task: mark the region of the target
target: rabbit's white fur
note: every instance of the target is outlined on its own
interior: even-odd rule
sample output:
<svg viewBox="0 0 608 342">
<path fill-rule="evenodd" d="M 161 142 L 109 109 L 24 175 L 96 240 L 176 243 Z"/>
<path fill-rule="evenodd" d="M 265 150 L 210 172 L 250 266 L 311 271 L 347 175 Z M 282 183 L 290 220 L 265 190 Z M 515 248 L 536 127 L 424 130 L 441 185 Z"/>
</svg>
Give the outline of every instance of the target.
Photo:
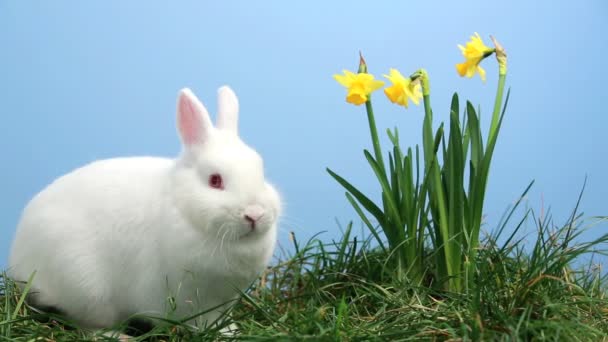
<svg viewBox="0 0 608 342">
<path fill-rule="evenodd" d="M 236 96 L 227 86 L 218 91 L 218 111 L 217 128 L 212 125 L 206 110 L 190 90 L 184 89 L 179 93 L 177 115 L 178 130 L 184 146 L 181 154 L 176 160 L 150 157 L 119 158 L 97 161 L 62 176 L 33 198 L 24 210 L 12 247 L 9 263 L 9 274 L 14 280 L 25 281 L 36 271 L 29 299 L 34 305 L 57 308 L 86 328 L 107 328 L 137 313 L 181 319 L 229 302 L 248 286 L 266 266 L 273 252 L 276 239 L 276 223 L 280 213 L 280 198 L 274 188 L 265 181 L 261 156 L 241 141 L 237 135 L 238 103 Z M 212 324 L 230 304 L 200 316 L 200 321 L 189 323 Z M 212 174 L 222 175 L 223 189 L 213 188 L 208 181 Z"/>
</svg>

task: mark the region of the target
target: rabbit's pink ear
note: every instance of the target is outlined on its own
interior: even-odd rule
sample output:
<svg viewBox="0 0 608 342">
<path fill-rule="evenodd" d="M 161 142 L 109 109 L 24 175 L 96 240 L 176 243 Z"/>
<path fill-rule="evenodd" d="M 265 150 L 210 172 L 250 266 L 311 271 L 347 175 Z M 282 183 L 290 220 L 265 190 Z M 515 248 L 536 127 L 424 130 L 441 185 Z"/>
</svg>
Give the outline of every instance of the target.
<svg viewBox="0 0 608 342">
<path fill-rule="evenodd" d="M 239 103 L 236 94 L 227 86 L 223 86 L 218 89 L 218 114 L 216 126 L 220 129 L 238 134 L 238 121 Z"/>
<path fill-rule="evenodd" d="M 177 108 L 177 124 L 179 133 L 182 141 L 185 146 L 189 146 L 204 143 L 208 137 L 212 128 L 212 124 L 207 111 L 203 105 L 189 88 L 184 88 L 179 93 Z"/>
</svg>

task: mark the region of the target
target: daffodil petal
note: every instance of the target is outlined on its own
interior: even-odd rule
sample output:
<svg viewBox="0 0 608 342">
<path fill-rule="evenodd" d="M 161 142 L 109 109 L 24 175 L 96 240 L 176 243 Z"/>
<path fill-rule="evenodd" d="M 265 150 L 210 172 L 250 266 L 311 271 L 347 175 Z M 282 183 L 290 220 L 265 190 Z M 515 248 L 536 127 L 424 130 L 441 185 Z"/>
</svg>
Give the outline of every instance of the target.
<svg viewBox="0 0 608 342">
<path fill-rule="evenodd" d="M 397 86 L 392 86 L 384 89 L 384 92 L 387 97 L 392 103 L 396 103 L 398 100 L 401 93 Z"/>
<path fill-rule="evenodd" d="M 391 68 L 388 75 L 382 75 L 393 83 L 392 85 L 384 89 L 384 93 L 391 102 L 408 108 L 410 98 L 416 104 L 418 104 L 421 97 L 420 84 L 418 83 L 413 84 L 411 79 L 409 77 L 405 77 L 396 69 Z"/>
<path fill-rule="evenodd" d="M 474 64 L 469 63 L 467 67 L 466 73 L 466 77 L 471 78 L 474 76 L 476 69 L 476 65 Z"/>
<path fill-rule="evenodd" d="M 412 94 L 411 99 L 416 105 L 419 105 L 419 102 L 422 97 L 421 86 L 418 84 L 416 84 L 412 90 Z"/>
<path fill-rule="evenodd" d="M 373 74 L 363 73 L 354 73 L 347 70 L 343 70 L 343 75 L 337 74 L 333 75 L 333 77 L 338 83 L 347 88 L 346 102 L 358 105 L 365 103 L 369 98 L 369 94 L 384 86 L 384 82 L 379 80 L 375 80 Z"/>
<path fill-rule="evenodd" d="M 484 81 L 485 83 L 486 77 L 486 73 L 484 69 L 480 66 L 478 64 L 477 69 L 477 70 L 483 82 Z"/>
<path fill-rule="evenodd" d="M 379 89 L 383 87 L 385 83 L 382 81 L 376 80 L 372 80 L 368 85 L 368 93 L 370 93 Z"/>
<path fill-rule="evenodd" d="M 349 93 L 346 98 L 346 102 L 357 105 L 361 105 L 367 101 L 367 97 L 365 94 L 357 92 L 352 92 L 354 93 Z"/>
<path fill-rule="evenodd" d="M 461 77 L 465 76 L 467 71 L 467 63 L 466 62 L 462 63 L 456 64 L 456 68 L 458 73 Z"/>
<path fill-rule="evenodd" d="M 462 63 L 456 64 L 456 68 L 458 73 L 461 77 L 465 76 L 470 78 L 474 76 L 475 73 L 479 73 L 482 80 L 485 80 L 485 71 L 478 64 L 494 50 L 484 44 L 479 34 L 475 31 L 474 35 L 470 36 L 470 41 L 467 42 L 464 47 L 459 45 L 460 50 L 461 50 L 466 62 Z"/>
<path fill-rule="evenodd" d="M 332 76 L 338 83 L 345 87 L 350 87 L 352 80 L 347 77 L 343 75 L 336 74 Z"/>
<path fill-rule="evenodd" d="M 346 77 L 353 78 L 355 78 L 357 74 L 354 73 L 348 70 L 343 70 L 343 74 L 344 73 Z"/>
<path fill-rule="evenodd" d="M 403 81 L 405 80 L 405 77 L 401 74 L 399 70 L 392 68 L 390 69 L 390 73 L 393 77 Z"/>
</svg>

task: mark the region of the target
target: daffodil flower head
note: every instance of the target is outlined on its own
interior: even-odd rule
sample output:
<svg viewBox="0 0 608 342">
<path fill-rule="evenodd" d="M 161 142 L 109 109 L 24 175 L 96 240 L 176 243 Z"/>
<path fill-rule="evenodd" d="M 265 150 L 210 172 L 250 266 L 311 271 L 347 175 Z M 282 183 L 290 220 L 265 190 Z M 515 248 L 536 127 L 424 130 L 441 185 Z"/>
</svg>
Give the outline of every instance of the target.
<svg viewBox="0 0 608 342">
<path fill-rule="evenodd" d="M 392 68 L 389 71 L 389 75 L 382 75 L 391 81 L 392 85 L 384 89 L 385 94 L 391 102 L 408 108 L 408 100 L 412 100 L 417 106 L 422 96 L 421 88 L 419 80 L 412 81 L 410 77 L 406 78 L 397 70 Z"/>
<path fill-rule="evenodd" d="M 456 69 L 460 76 L 465 76 L 469 78 L 473 77 L 477 71 L 484 82 L 485 80 L 485 71 L 479 64 L 482 60 L 492 54 L 496 50 L 485 45 L 477 32 L 475 35 L 471 36 L 471 40 L 463 47 L 462 45 L 458 45 L 462 53 L 465 58 L 465 62 L 456 64 Z"/>
<path fill-rule="evenodd" d="M 384 81 L 375 80 L 373 75 L 366 73 L 358 73 L 356 74 L 347 70 L 343 70 L 344 75 L 335 74 L 333 76 L 336 81 L 347 88 L 347 92 L 346 101 L 351 104 L 360 105 L 367 102 L 371 93 L 379 89 L 384 85 Z"/>
</svg>

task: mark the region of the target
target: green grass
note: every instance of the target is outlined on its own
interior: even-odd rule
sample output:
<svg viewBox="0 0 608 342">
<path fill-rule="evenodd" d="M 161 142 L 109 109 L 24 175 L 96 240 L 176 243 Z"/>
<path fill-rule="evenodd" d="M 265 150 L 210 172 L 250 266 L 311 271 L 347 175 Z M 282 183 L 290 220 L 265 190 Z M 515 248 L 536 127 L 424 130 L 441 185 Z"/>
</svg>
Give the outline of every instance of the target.
<svg viewBox="0 0 608 342">
<path fill-rule="evenodd" d="M 606 296 L 606 276 L 585 257 L 605 250 L 608 234 L 590 242 L 582 242 L 581 233 L 590 228 L 599 229 L 608 218 L 595 218 L 584 221 L 574 212 L 564 225 L 555 227 L 549 215 L 539 218 L 528 211 L 524 218 L 513 227 L 502 225 L 483 240 L 475 263 L 479 281 L 468 295 L 437 291 L 399 280 L 387 266 L 388 254 L 372 246 L 373 237 L 361 241 L 354 236 L 350 224 L 344 231 L 342 239 L 328 243 L 316 237 L 303 244 L 294 239 L 294 252 L 267 270 L 236 305 L 231 315 L 240 327 L 240 333 L 232 337 L 219 334 L 219 327 L 196 333 L 176 323 L 157 328 L 135 340 L 163 341 L 266 340 L 379 341 L 422 340 L 506 340 L 595 341 L 608 340 L 608 300 Z M 59 316 L 39 313 L 22 302 L 23 295 L 5 275 L 0 282 L 0 341 L 62 341 L 93 340 L 91 332 L 80 330 Z M 522 227 L 527 223 L 534 222 L 535 229 L 526 233 Z M 514 232 L 507 237 L 502 231 Z M 99 336 L 97 340 L 111 340 Z"/>
</svg>

